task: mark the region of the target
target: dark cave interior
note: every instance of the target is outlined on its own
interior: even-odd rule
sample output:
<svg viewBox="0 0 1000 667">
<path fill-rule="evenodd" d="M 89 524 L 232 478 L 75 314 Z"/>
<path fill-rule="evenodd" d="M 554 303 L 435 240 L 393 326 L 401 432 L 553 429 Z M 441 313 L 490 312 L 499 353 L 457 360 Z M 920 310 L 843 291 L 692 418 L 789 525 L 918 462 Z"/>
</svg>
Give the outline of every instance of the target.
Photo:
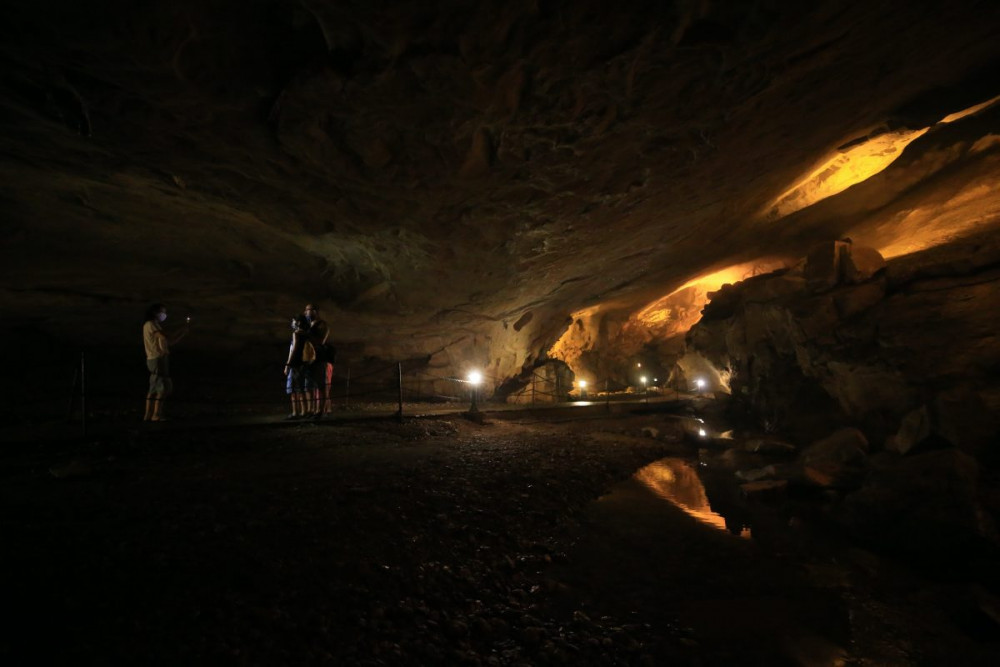
<svg viewBox="0 0 1000 667">
<path fill-rule="evenodd" d="M 997 657 L 1000 588 L 995 576 L 1000 508 L 1000 3 L 669 0 L 462 2 L 287 0 L 68 3 L 40 0 L 0 9 L 0 344 L 5 494 L 5 571 L 35 625 L 51 604 L 53 634 L 72 638 L 51 654 L 81 662 L 427 664 L 644 664 L 666 658 L 694 664 L 781 664 L 938 664 L 947 649 L 970 665 Z M 704 488 L 678 505 L 735 507 L 723 523 L 763 498 L 755 526 L 827 525 L 843 542 L 809 552 L 779 530 L 755 529 L 755 542 L 779 543 L 762 562 L 735 543 L 690 537 L 691 557 L 663 555 L 672 567 L 706 567 L 703 600 L 677 575 L 653 577 L 659 545 L 616 525 L 649 527 L 633 481 L 648 492 L 705 474 Z M 338 351 L 330 382 L 334 412 L 324 423 L 283 424 L 289 318 L 316 303 Z M 767 614 L 767 586 L 798 600 L 776 617 L 843 607 L 869 624 L 781 642 L 774 626 L 759 626 L 763 649 L 734 621 L 712 634 L 708 598 L 746 592 L 745 617 Z M 152 302 L 168 305 L 167 333 L 190 329 L 173 354 L 172 424 L 143 424 L 142 314 Z M 230 584 L 213 529 L 260 552 Z M 791 571 L 854 573 L 851 587 L 791 578 L 774 555 L 788 551 Z M 127 556 L 153 558 L 162 587 L 130 565 L 111 577 Z M 168 611 L 142 611 L 129 631 L 128 609 L 147 595 Z M 477 549 L 472 507 L 495 523 Z M 719 573 L 729 558 L 752 573 L 742 584 Z M 475 614 L 454 577 L 485 591 Z M 350 538 L 309 541 L 328 521 Z M 456 421 L 470 400 L 491 417 Z M 198 632 L 186 615 L 211 618 L 212 638 Z M 620 560 L 631 581 L 597 573 Z M 0 644 L 0 657 L 24 649 L 12 634 Z M 951 622 L 909 610 L 946 608 Z M 688 530 L 678 517 L 651 532 Z M 289 489 L 306 489 L 315 518 Z M 44 554 L 85 552 L 80 564 Z M 400 515 L 412 500 L 413 530 Z M 614 585 L 635 593 L 615 601 Z"/>
</svg>

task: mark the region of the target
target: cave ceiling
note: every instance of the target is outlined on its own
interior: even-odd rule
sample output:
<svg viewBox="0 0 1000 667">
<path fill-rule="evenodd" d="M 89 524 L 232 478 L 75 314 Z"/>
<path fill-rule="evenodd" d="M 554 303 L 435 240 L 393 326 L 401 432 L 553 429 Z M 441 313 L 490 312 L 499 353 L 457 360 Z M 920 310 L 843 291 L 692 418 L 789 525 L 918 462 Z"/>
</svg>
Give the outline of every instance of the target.
<svg viewBox="0 0 1000 667">
<path fill-rule="evenodd" d="M 594 307 L 636 311 L 698 276 L 762 258 L 800 257 L 812 243 L 852 234 L 891 254 L 908 251 L 919 228 L 932 242 L 997 223 L 998 113 L 988 102 L 1000 94 L 1000 2 L 592 2 L 499 1 L 491 2 L 183 1 L 60 3 L 43 1 L 4 5 L 0 115 L 0 225 L 3 325 L 132 345 L 137 316 L 152 299 L 197 317 L 205 345 L 285 340 L 288 317 L 310 300 L 321 304 L 339 342 L 391 360 L 459 347 L 506 374 L 559 338 L 571 314 Z M 834 188 L 828 175 L 860 149 L 863 161 L 881 158 L 876 175 L 839 172 L 846 182 Z M 940 122 L 967 108 L 975 113 Z"/>
</svg>

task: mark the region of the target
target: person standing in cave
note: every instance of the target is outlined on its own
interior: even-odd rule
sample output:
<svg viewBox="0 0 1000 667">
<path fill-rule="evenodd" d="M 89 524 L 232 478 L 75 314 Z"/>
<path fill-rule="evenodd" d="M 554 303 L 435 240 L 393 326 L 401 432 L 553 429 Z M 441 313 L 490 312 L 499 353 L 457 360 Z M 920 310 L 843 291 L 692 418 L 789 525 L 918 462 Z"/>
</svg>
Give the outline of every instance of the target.
<svg viewBox="0 0 1000 667">
<path fill-rule="evenodd" d="M 314 348 L 308 339 L 309 325 L 308 319 L 303 315 L 298 315 L 291 320 L 292 336 L 288 356 L 283 371 L 286 381 L 286 393 L 290 396 L 291 406 L 291 412 L 285 419 L 292 420 L 304 418 L 310 410 L 310 397 L 313 391 L 314 385 L 307 366 L 315 359 Z"/>
<path fill-rule="evenodd" d="M 332 347 L 328 345 L 329 329 L 327 324 L 320 316 L 318 308 L 311 304 L 306 304 L 304 314 L 309 323 L 309 341 L 313 348 L 315 355 L 314 361 L 310 364 L 309 370 L 314 386 L 312 401 L 312 412 L 315 417 L 321 418 L 323 414 L 331 411 L 330 387 L 332 382 L 333 366 L 334 360 Z"/>
<path fill-rule="evenodd" d="M 170 374 L 169 359 L 170 347 L 181 340 L 189 331 L 188 325 L 172 336 L 168 336 L 163 329 L 163 324 L 167 318 L 167 309 L 163 304 L 155 303 L 147 309 L 142 332 L 148 370 L 150 374 L 149 386 L 146 398 L 144 421 L 164 422 L 163 405 L 165 400 L 172 392 L 173 386 Z"/>
</svg>

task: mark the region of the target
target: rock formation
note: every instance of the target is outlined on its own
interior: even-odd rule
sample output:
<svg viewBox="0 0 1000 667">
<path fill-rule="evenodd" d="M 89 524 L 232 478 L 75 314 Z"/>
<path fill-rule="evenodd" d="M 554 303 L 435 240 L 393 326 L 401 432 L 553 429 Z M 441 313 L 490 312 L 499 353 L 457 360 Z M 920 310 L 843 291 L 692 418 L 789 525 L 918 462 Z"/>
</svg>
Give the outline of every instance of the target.
<svg viewBox="0 0 1000 667">
<path fill-rule="evenodd" d="M 838 241 L 811 251 L 807 261 L 799 266 L 722 288 L 705 309 L 703 319 L 688 333 L 691 348 L 728 373 L 731 391 L 779 429 L 826 428 L 844 422 L 860 425 L 876 442 L 903 454 L 933 434 L 979 458 L 988 454 L 999 425 L 995 416 L 1000 408 L 1000 390 L 996 370 L 1000 364 L 1000 309 L 995 308 L 1000 291 L 1000 248 L 994 235 L 899 257 L 861 282 L 854 282 L 860 267 L 881 265 L 871 252 Z"/>
<path fill-rule="evenodd" d="M 635 385 L 634 364 L 645 362 L 663 376 L 684 351 L 683 337 L 718 284 L 698 282 L 733 270 L 737 279 L 791 264 L 822 242 L 807 268 L 717 292 L 694 339 L 711 358 L 738 360 L 735 386 L 767 413 L 790 408 L 761 382 L 793 387 L 808 379 L 817 399 L 889 436 L 907 413 L 924 408 L 942 436 L 971 411 L 997 404 L 980 385 L 995 344 L 986 329 L 970 330 L 966 349 L 940 348 L 955 338 L 955 321 L 986 328 L 993 286 L 974 257 L 937 264 L 923 259 L 967 236 L 995 234 L 1000 206 L 996 65 L 1000 60 L 1000 5 L 962 0 L 928 8 L 909 2 L 787 3 L 528 1 L 371 3 L 304 0 L 120 3 L 104 0 L 76 5 L 44 1 L 6 4 L 0 18 L 0 205 L 0 335 L 13 360 L 54 357 L 53 350 L 98 344 L 131 355 L 143 305 L 162 300 L 199 323 L 189 348 L 264 363 L 284 345 L 286 318 L 314 299 L 321 307 L 345 359 L 408 363 L 445 378 L 482 368 L 492 391 L 515 394 L 533 368 L 555 357 L 598 384 Z M 730 326 L 749 326 L 740 339 L 768 349 L 744 358 L 737 342 L 703 339 Z M 872 247 L 891 262 L 882 270 L 860 247 Z M 973 451 L 980 436 L 951 435 Z M 752 315 L 728 325 L 731 307 Z"/>
</svg>

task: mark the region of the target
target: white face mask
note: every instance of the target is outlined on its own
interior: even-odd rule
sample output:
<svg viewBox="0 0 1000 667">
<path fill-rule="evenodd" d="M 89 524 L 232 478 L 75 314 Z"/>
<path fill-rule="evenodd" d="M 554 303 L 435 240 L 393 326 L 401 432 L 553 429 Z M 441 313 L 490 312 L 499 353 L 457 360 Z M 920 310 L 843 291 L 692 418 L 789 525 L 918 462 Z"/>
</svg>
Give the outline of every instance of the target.
<svg viewBox="0 0 1000 667">
<path fill-rule="evenodd" d="M 161 323 L 165 321 L 167 317 L 167 315 L 165 312 L 161 312 L 157 314 L 157 318 L 158 322 L 162 322 Z"/>
</svg>

